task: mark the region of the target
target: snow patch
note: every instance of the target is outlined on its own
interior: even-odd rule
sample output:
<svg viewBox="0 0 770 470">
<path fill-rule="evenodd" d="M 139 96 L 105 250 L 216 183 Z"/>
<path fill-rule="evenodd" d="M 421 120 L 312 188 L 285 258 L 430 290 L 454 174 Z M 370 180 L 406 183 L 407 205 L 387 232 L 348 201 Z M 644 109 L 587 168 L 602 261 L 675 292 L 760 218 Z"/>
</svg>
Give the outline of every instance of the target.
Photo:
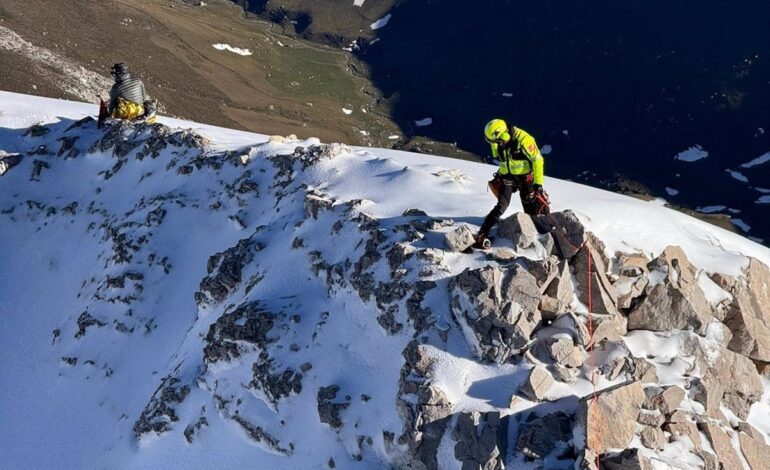
<svg viewBox="0 0 770 470">
<path fill-rule="evenodd" d="M 502 96 L 508 98 L 510 98 L 514 96 L 512 95 L 514 94 L 510 93 L 505 92 L 507 93 L 502 93 Z"/>
<path fill-rule="evenodd" d="M 234 47 L 228 44 L 218 43 L 211 46 L 216 49 L 222 51 L 227 51 L 243 56 L 249 56 L 253 53 L 248 49 Z"/>
<path fill-rule="evenodd" d="M 353 111 L 352 109 L 342 108 L 343 113 L 347 115 L 349 115 L 353 113 Z"/>
<path fill-rule="evenodd" d="M 357 7 L 361 7 L 364 5 L 365 1 L 366 0 L 354 0 L 353 5 Z"/>
<path fill-rule="evenodd" d="M 731 170 L 729 169 L 724 170 L 729 173 L 731 177 L 737 180 L 745 183 L 748 182 L 748 178 L 740 172 Z"/>
<path fill-rule="evenodd" d="M 718 212 L 723 211 L 728 208 L 726 207 L 728 206 L 720 205 L 711 205 L 713 206 L 697 207 L 696 210 L 697 212 L 706 213 L 714 213 Z"/>
<path fill-rule="evenodd" d="M 392 14 L 388 14 L 382 18 L 379 19 L 370 25 L 371 30 L 377 30 L 386 26 L 390 20 L 392 16 Z"/>
<path fill-rule="evenodd" d="M 750 230 L 750 226 L 741 219 L 739 218 L 731 218 L 731 222 L 745 232 L 751 231 Z"/>
<path fill-rule="evenodd" d="M 681 152 L 674 157 L 677 160 L 688 162 L 692 162 L 703 159 L 708 157 L 708 153 L 699 145 L 695 145 L 682 152 Z"/>
<path fill-rule="evenodd" d="M 760 165 L 769 161 L 770 161 L 770 152 L 768 152 L 759 157 L 756 158 L 746 163 L 740 165 L 740 167 L 745 168 L 749 168 Z"/>
<path fill-rule="evenodd" d="M 665 190 L 669 196 L 674 196 L 678 195 L 680 191 L 676 189 L 670 187 L 666 187 Z"/>
<path fill-rule="evenodd" d="M 754 202 L 757 204 L 770 204 L 770 195 L 765 195 L 760 197 Z"/>
<path fill-rule="evenodd" d="M 542 155 L 547 155 L 551 153 L 552 149 L 551 145 L 547 144 L 541 147 L 540 151 Z"/>
<path fill-rule="evenodd" d="M 431 125 L 433 121 L 432 118 L 428 117 L 423 119 L 415 121 L 416 126 L 421 127 L 427 126 Z"/>
</svg>

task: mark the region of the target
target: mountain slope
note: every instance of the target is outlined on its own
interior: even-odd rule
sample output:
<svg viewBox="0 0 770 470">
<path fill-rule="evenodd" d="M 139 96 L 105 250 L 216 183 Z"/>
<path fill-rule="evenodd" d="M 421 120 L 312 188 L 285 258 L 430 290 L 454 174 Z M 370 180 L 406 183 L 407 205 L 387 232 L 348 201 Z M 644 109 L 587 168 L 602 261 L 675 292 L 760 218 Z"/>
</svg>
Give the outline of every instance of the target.
<svg viewBox="0 0 770 470">
<path fill-rule="evenodd" d="M 592 395 L 592 373 L 600 369 L 597 390 L 630 382 L 642 391 L 637 371 L 655 369 L 654 387 L 680 386 L 687 391 L 677 410 L 716 420 L 704 424 L 704 438 L 726 432 L 740 450 L 739 424 L 754 423 L 750 444 L 763 451 L 770 408 L 767 389 L 754 367 L 768 362 L 762 336 L 735 343 L 726 338 L 746 333 L 729 306 L 762 300 L 761 288 L 741 289 L 740 278 L 760 279 L 770 261 L 769 250 L 744 238 L 653 204 L 550 178 L 546 183 L 557 210 L 572 209 L 553 218 L 577 252 L 568 256 L 557 231 L 538 233 L 528 242 L 500 235 L 494 259 L 446 251 L 445 236 L 464 224 L 478 225 L 493 201 L 483 190 L 492 167 L 437 157 L 243 133 L 169 119 L 155 126 L 114 123 L 104 130 L 96 129 L 90 106 L 0 92 L 0 150 L 22 158 L 0 177 L 0 301 L 2 368 L 0 414 L 9 425 L 0 434 L 0 457 L 11 467 L 227 468 L 257 464 L 262 468 L 386 468 L 397 466 L 453 468 L 488 461 L 522 467 L 570 468 L 594 438 L 580 423 L 581 397 Z M 659 452 L 638 443 L 642 433 L 632 427 L 633 443 L 658 467 L 696 468 L 711 454 L 722 460 L 729 451 L 675 438 Z M 587 321 L 585 272 L 594 273 L 612 295 L 593 302 L 597 320 L 623 323 L 621 335 L 603 339 L 590 364 L 581 335 Z M 570 436 L 538 450 L 521 436 L 544 415 L 568 424 Z M 620 313 L 621 284 L 629 279 L 619 252 L 643 257 L 645 286 Z M 573 287 L 552 319 L 541 301 L 553 279 Z M 657 295 L 698 307 L 672 306 L 683 322 L 674 325 L 644 300 Z M 583 359 L 567 367 L 542 351 L 566 340 Z M 547 392 L 525 389 L 536 365 L 558 380 Z M 492 320 L 504 332 L 499 342 L 483 323 L 503 311 L 518 319 L 513 334 L 505 317 Z M 729 371 L 746 374 L 716 397 L 709 380 L 727 381 Z M 665 248 L 679 244 L 687 256 Z M 756 338 L 758 346 L 735 352 Z M 523 312 L 531 314 L 527 333 Z M 767 304 L 756 309 L 767 318 Z"/>
</svg>

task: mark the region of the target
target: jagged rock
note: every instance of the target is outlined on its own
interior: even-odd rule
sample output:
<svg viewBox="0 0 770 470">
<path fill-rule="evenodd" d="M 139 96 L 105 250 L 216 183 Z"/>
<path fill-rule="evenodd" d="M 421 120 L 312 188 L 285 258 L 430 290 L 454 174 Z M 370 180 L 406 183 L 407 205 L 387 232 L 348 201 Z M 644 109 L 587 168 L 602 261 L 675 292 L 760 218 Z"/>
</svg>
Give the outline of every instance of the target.
<svg viewBox="0 0 770 470">
<path fill-rule="evenodd" d="M 462 470 L 503 470 L 505 460 L 509 417 L 501 418 L 499 412 L 490 412 L 486 413 L 472 412 L 460 414 L 455 428 L 452 435 L 456 442 L 454 450 L 455 458 L 462 462 Z"/>
<path fill-rule="evenodd" d="M 180 421 L 172 404 L 182 403 L 190 391 L 190 386 L 182 383 L 177 377 L 167 376 L 163 380 L 136 422 L 133 429 L 136 438 L 139 439 L 144 433 L 154 432 L 159 435 L 171 429 L 172 423 Z"/>
<path fill-rule="evenodd" d="M 582 366 L 586 359 L 586 354 L 584 350 L 578 346 L 574 344 L 572 340 L 568 338 L 550 338 L 546 341 L 551 358 L 559 364 L 569 368 L 578 368 Z"/>
<path fill-rule="evenodd" d="M 548 296 L 556 301 L 557 309 L 556 313 L 560 314 L 567 311 L 572 302 L 575 290 L 568 264 L 564 261 L 560 261 L 558 265 L 556 276 L 546 287 L 543 292 Z"/>
<path fill-rule="evenodd" d="M 33 125 L 26 130 L 23 135 L 26 137 L 31 137 L 35 138 L 47 135 L 51 131 L 50 127 L 42 125 L 38 123 Z"/>
<path fill-rule="evenodd" d="M 728 407 L 741 419 L 746 419 L 751 405 L 761 398 L 763 391 L 762 382 L 752 361 L 748 358 L 728 350 L 722 350 L 719 358 L 710 362 L 708 357 L 699 357 L 697 361 L 702 375 L 701 379 L 694 379 L 692 383 L 694 389 L 693 398 L 705 406 L 706 412 L 710 414 L 718 410 L 720 403 Z"/>
<path fill-rule="evenodd" d="M 504 270 L 498 266 L 488 266 L 477 269 L 467 269 L 450 281 L 451 308 L 455 318 L 461 324 L 466 325 L 466 331 L 473 334 L 472 338 L 466 337 L 477 356 L 483 359 L 503 363 L 513 354 L 517 353 L 528 344 L 531 335 L 541 319 L 537 308 L 540 300 L 540 293 L 535 278 L 520 266 L 514 265 Z"/>
<path fill-rule="evenodd" d="M 418 388 L 417 402 L 420 409 L 422 424 L 428 424 L 443 419 L 451 415 L 453 407 L 446 395 L 442 390 L 434 386 L 424 385 Z"/>
<path fill-rule="evenodd" d="M 403 217 L 427 217 L 428 215 L 425 211 L 415 208 L 412 208 L 405 210 L 402 214 Z"/>
<path fill-rule="evenodd" d="M 208 275 L 200 282 L 200 292 L 196 294 L 196 300 L 198 304 L 209 302 L 221 302 L 224 298 L 235 290 L 240 282 L 244 266 L 253 260 L 255 252 L 260 251 L 263 247 L 260 243 L 250 238 L 239 240 L 236 245 L 210 257 L 207 264 Z"/>
<path fill-rule="evenodd" d="M 405 262 L 413 256 L 417 249 L 413 245 L 399 242 L 394 244 L 386 254 L 390 268 L 394 270 L 400 267 Z"/>
<path fill-rule="evenodd" d="M 8 170 L 17 165 L 21 162 L 22 156 L 16 153 L 10 154 L 0 150 L 0 176 L 4 175 Z"/>
<path fill-rule="evenodd" d="M 622 384 L 597 392 L 595 401 L 591 394 L 581 399 L 578 407 L 577 420 L 584 438 L 585 447 L 593 452 L 601 454 L 606 449 L 626 448 L 633 437 L 636 425 L 636 421 L 645 398 L 640 382 L 636 381 L 630 383 Z M 601 418 L 601 429 L 597 429 L 597 422 Z M 606 432 L 611 428 L 612 432 Z"/>
<path fill-rule="evenodd" d="M 107 323 L 91 316 L 88 312 L 84 311 L 77 319 L 78 331 L 75 335 L 75 339 L 81 337 L 85 335 L 88 328 L 93 326 L 100 327 L 105 326 Z"/>
<path fill-rule="evenodd" d="M 540 233 L 550 233 L 555 241 L 562 259 L 569 259 L 576 255 L 583 244 L 587 239 L 587 232 L 572 210 L 559 211 L 546 215 L 538 215 L 533 218 L 534 223 Z"/>
<path fill-rule="evenodd" d="M 662 414 L 669 414 L 673 413 L 685 397 L 685 391 L 680 387 L 675 385 L 673 386 L 665 387 L 661 392 L 647 397 L 644 406 L 647 409 L 659 410 Z"/>
<path fill-rule="evenodd" d="M 465 225 L 461 225 L 461 226 L 445 234 L 445 244 L 451 251 L 458 252 L 465 250 L 475 243 L 475 240 L 473 232 L 469 226 Z"/>
<path fill-rule="evenodd" d="M 650 281 L 644 292 L 645 298 L 640 301 L 628 317 L 628 330 L 640 329 L 656 331 L 668 331 L 676 329 L 691 329 L 702 335 L 705 334 L 707 325 L 713 320 L 712 310 L 698 282 L 695 270 L 680 247 L 670 245 L 654 260 L 650 263 Z"/>
<path fill-rule="evenodd" d="M 183 433 L 188 443 L 192 443 L 195 437 L 197 437 L 200 433 L 202 429 L 208 427 L 208 422 L 206 416 L 201 416 L 197 422 L 189 424 L 185 429 Z"/>
<path fill-rule="evenodd" d="M 526 422 L 522 424 L 515 449 L 529 459 L 542 460 L 554 453 L 557 459 L 573 449 L 569 443 L 572 439 L 573 417 L 561 411 L 557 411 L 541 417 L 530 416 Z"/>
<path fill-rule="evenodd" d="M 579 288 L 577 292 L 579 300 L 589 307 L 589 300 L 593 313 L 619 315 L 617 295 L 613 286 L 607 276 L 608 269 L 601 254 L 591 241 L 589 241 L 579 249 L 571 262 L 574 270 L 575 279 Z"/>
<path fill-rule="evenodd" d="M 49 163 L 41 160 L 33 160 L 33 167 L 32 174 L 30 179 L 33 181 L 39 181 L 43 169 L 49 169 L 50 167 Z"/>
<path fill-rule="evenodd" d="M 611 342 L 621 341 L 621 339 L 627 332 L 627 322 L 626 317 L 620 314 L 608 314 L 604 315 L 598 314 L 594 314 L 590 317 L 593 324 L 593 336 L 588 341 L 586 345 L 587 349 L 592 344 L 597 344 L 605 339 Z"/>
<path fill-rule="evenodd" d="M 287 368 L 279 373 L 272 373 L 274 360 L 270 358 L 266 351 L 260 353 L 259 361 L 252 364 L 253 380 L 249 385 L 254 388 L 263 392 L 268 399 L 275 405 L 281 398 L 286 397 L 293 393 L 298 395 L 302 390 L 302 374 L 291 368 Z"/>
<path fill-rule="evenodd" d="M 770 362 L 754 361 L 753 361 L 757 369 L 758 374 L 766 378 L 770 378 Z"/>
<path fill-rule="evenodd" d="M 206 343 L 204 350 L 204 361 L 209 365 L 221 360 L 228 361 L 240 356 L 238 342 L 247 342 L 262 348 L 272 340 L 267 336 L 274 324 L 275 315 L 263 308 L 259 302 L 248 302 L 241 305 L 229 313 L 225 313 L 211 325 L 205 339 Z"/>
<path fill-rule="evenodd" d="M 701 438 L 695 423 L 690 419 L 690 415 L 680 410 L 677 410 L 666 418 L 666 422 L 663 424 L 662 429 L 671 434 L 670 443 L 685 437 L 690 440 L 691 444 L 697 453 L 702 451 Z"/>
<path fill-rule="evenodd" d="M 538 233 L 534 223 L 531 217 L 524 213 L 518 212 L 502 220 L 499 223 L 497 232 L 499 237 L 505 238 L 511 240 L 518 249 L 532 248 L 537 240 Z"/>
<path fill-rule="evenodd" d="M 742 464 L 731 443 L 730 437 L 718 425 L 708 422 L 698 423 L 698 429 L 704 433 L 708 438 L 721 465 L 727 469 L 738 469 L 742 468 Z"/>
<path fill-rule="evenodd" d="M 519 390 L 519 393 L 526 398 L 532 401 L 538 402 L 543 401 L 546 399 L 548 391 L 555 382 L 550 373 L 543 367 L 536 366 L 530 370 L 530 373 L 527 379 L 521 386 Z"/>
<path fill-rule="evenodd" d="M 630 448 L 616 454 L 603 454 L 600 458 L 600 468 L 608 470 L 652 470 L 653 467 L 648 459 L 642 455 L 638 448 Z"/>
<path fill-rule="evenodd" d="M 618 307 L 622 309 L 629 309 L 634 305 L 634 301 L 642 295 L 649 282 L 648 278 L 645 276 L 639 275 L 641 276 L 633 277 L 622 276 L 613 284 L 618 300 Z"/>
<path fill-rule="evenodd" d="M 666 439 L 662 430 L 658 427 L 645 426 L 645 428 L 641 431 L 640 436 L 641 443 L 646 447 L 655 450 L 661 450 L 665 447 Z"/>
<path fill-rule="evenodd" d="M 619 253 L 615 255 L 618 260 L 618 270 L 621 276 L 632 278 L 637 278 L 649 272 L 647 265 L 651 261 L 644 253 Z"/>
<path fill-rule="evenodd" d="M 540 289 L 541 294 L 545 292 L 548 287 L 560 272 L 560 264 L 558 258 L 554 257 L 550 257 L 540 260 L 533 260 L 525 259 L 524 264 L 528 272 L 536 278 L 537 284 Z"/>
<path fill-rule="evenodd" d="M 765 442 L 764 437 L 760 434 L 756 436 L 740 432 L 738 436 L 741 450 L 751 470 L 759 470 L 766 469 L 770 462 L 770 447 Z"/>
<path fill-rule="evenodd" d="M 278 439 L 268 433 L 260 426 L 255 425 L 239 415 L 235 414 L 230 417 L 240 425 L 249 436 L 252 439 L 256 442 L 264 444 L 273 450 L 279 453 L 287 456 L 292 454 L 294 449 L 293 444 L 290 444 L 288 448 L 281 447 Z"/>
<path fill-rule="evenodd" d="M 319 211 L 331 209 L 334 204 L 335 200 L 327 195 L 314 190 L 308 190 L 305 196 L 304 202 L 305 208 L 305 214 L 306 218 L 310 218 L 317 219 Z"/>
<path fill-rule="evenodd" d="M 639 414 L 637 418 L 637 423 L 647 426 L 656 427 L 660 427 L 664 424 L 665 420 L 665 416 L 659 412 L 642 410 Z"/>
<path fill-rule="evenodd" d="M 728 345 L 729 349 L 758 361 L 770 362 L 770 269 L 758 260 L 754 258 L 749 258 L 748 266 L 744 269 L 742 277 L 738 280 L 723 275 L 717 278 L 718 284 L 733 296 L 733 300 L 730 304 L 723 321 L 734 335 Z"/>
<path fill-rule="evenodd" d="M 350 406 L 350 402 L 335 402 L 338 393 L 341 388 L 337 385 L 330 385 L 332 386 L 322 387 L 318 390 L 317 397 L 319 419 L 323 423 L 328 424 L 334 429 L 338 429 L 342 427 L 343 423 L 340 417 L 340 412 Z"/>
<path fill-rule="evenodd" d="M 652 363 L 643 358 L 639 358 L 633 357 L 630 362 L 631 368 L 631 376 L 633 380 L 638 380 L 643 384 L 657 383 L 659 381 L 656 368 Z"/>
</svg>

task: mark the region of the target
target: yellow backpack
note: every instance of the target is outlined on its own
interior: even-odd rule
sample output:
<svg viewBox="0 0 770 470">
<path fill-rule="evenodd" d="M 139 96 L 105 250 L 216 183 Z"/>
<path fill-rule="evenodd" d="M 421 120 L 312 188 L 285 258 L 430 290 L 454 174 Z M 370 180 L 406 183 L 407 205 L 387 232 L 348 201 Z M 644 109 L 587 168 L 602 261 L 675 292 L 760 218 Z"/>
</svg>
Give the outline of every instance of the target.
<svg viewBox="0 0 770 470">
<path fill-rule="evenodd" d="M 138 118 L 144 115 L 144 107 L 140 104 L 134 103 L 119 96 L 117 104 L 111 115 L 112 118 L 131 120 Z"/>
</svg>

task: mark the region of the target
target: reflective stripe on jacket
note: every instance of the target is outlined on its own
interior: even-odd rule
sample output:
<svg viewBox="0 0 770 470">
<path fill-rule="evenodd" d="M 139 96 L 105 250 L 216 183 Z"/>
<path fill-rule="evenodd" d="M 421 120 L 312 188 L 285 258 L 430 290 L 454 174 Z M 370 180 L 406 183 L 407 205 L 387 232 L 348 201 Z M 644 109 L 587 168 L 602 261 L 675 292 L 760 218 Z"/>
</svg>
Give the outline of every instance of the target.
<svg viewBox="0 0 770 470">
<path fill-rule="evenodd" d="M 492 156 L 496 159 L 500 161 L 498 172 L 502 175 L 525 175 L 533 172 L 534 184 L 543 185 L 544 167 L 544 160 L 533 137 L 525 131 L 514 127 L 511 139 L 506 143 L 499 145 L 495 143 L 491 144 Z"/>
</svg>

